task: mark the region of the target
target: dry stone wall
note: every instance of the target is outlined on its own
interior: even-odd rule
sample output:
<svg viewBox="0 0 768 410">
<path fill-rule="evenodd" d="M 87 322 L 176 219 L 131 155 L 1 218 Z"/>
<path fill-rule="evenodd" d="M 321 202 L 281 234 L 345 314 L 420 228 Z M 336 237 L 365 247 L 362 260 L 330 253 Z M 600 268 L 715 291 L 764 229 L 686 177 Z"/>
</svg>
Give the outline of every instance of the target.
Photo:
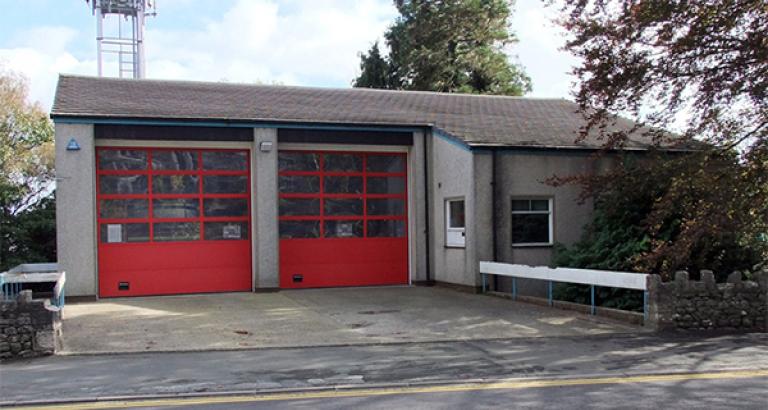
<svg viewBox="0 0 768 410">
<path fill-rule="evenodd" d="M 742 273 L 736 272 L 728 277 L 727 283 L 716 283 L 712 271 L 702 271 L 700 282 L 690 280 L 687 272 L 677 272 L 674 281 L 663 283 L 658 275 L 649 275 L 649 324 L 659 330 L 719 330 L 742 331 L 768 331 L 768 269 L 751 275 L 753 280 L 742 280 Z"/>
<path fill-rule="evenodd" d="M 10 300 L 0 300 L 0 361 L 4 361 L 17 358 L 26 358 L 54 354 L 60 344 L 60 313 L 48 310 L 45 306 L 45 300 L 33 300 L 31 291 L 22 291 L 17 298 Z"/>
</svg>

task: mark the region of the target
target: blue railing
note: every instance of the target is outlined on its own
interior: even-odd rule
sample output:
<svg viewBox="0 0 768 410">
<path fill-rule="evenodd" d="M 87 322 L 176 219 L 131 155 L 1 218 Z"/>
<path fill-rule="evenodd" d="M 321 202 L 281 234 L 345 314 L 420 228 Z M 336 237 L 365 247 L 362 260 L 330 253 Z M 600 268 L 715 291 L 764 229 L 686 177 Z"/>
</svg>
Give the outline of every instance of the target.
<svg viewBox="0 0 768 410">
<path fill-rule="evenodd" d="M 8 300 L 16 298 L 22 289 L 21 283 L 13 282 L 6 282 L 6 274 L 2 273 L 4 274 L 0 274 L 0 290 L 2 294 L 3 299 Z"/>
<path fill-rule="evenodd" d="M 24 283 L 30 284 L 35 283 L 54 283 L 53 293 L 50 299 L 50 306 L 54 306 L 59 310 L 64 307 L 65 299 L 65 290 L 66 276 L 65 272 L 57 272 L 55 264 L 27 264 L 25 265 L 20 265 L 7 272 L 0 273 L 0 297 L 5 300 L 11 300 L 16 299 L 23 288 Z"/>
</svg>

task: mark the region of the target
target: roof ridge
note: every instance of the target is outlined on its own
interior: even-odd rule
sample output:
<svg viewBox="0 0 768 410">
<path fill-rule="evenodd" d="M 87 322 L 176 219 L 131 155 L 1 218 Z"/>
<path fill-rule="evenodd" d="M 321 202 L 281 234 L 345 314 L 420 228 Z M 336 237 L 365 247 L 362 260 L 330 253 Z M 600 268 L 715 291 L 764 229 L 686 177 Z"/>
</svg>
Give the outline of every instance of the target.
<svg viewBox="0 0 768 410">
<path fill-rule="evenodd" d="M 343 87 L 329 87 L 298 85 L 287 85 L 261 84 L 241 82 L 191 80 L 146 78 L 140 79 L 108 77 L 101 77 L 88 75 L 72 74 L 59 74 L 59 78 L 76 78 L 101 81 L 142 82 L 171 83 L 197 85 L 234 86 L 242 86 L 258 88 L 281 89 L 293 89 L 327 91 L 336 91 L 358 93 L 379 93 L 421 95 L 436 95 L 444 97 L 471 98 L 482 98 L 516 100 L 551 101 L 562 101 L 572 103 L 574 102 L 562 97 L 511 96 L 507 95 L 483 94 L 442 92 L 434 91 L 408 90 L 398 90 L 357 87 L 341 88 Z"/>
</svg>

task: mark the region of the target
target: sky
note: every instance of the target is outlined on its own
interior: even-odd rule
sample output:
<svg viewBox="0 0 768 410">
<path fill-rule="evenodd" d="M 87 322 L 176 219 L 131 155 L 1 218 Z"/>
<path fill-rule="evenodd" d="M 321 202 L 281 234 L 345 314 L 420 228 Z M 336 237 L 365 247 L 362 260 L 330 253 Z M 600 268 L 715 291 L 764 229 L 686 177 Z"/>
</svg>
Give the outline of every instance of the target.
<svg viewBox="0 0 768 410">
<path fill-rule="evenodd" d="M 359 72 L 359 53 L 368 49 L 373 42 L 383 38 L 383 34 L 397 14 L 390 0 L 156 0 L 158 15 L 147 19 L 145 41 L 147 78 L 258 83 L 326 87 L 350 87 L 351 81 Z M 0 65 L 27 76 L 30 84 L 30 98 L 50 110 L 59 73 L 96 75 L 96 20 L 85 0 L 0 0 Z M 520 41 L 508 49 L 511 58 L 522 64 L 533 81 L 532 97 L 570 98 L 573 78 L 568 74 L 577 60 L 559 49 L 563 43 L 562 33 L 552 21 L 557 11 L 544 7 L 542 0 L 518 0 L 511 26 Z M 113 63 L 105 66 L 105 75 L 116 76 L 118 71 Z"/>
</svg>

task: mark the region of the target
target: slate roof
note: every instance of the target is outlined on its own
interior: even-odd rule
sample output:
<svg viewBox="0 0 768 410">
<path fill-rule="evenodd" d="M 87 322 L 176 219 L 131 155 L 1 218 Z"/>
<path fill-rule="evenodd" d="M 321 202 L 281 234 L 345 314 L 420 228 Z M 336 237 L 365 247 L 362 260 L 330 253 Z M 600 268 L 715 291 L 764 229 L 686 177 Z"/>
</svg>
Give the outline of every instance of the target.
<svg viewBox="0 0 768 410">
<path fill-rule="evenodd" d="M 577 133 L 583 121 L 575 103 L 562 99 L 548 99 L 425 92 L 377 90 L 356 88 L 340 89 L 177 81 L 119 79 L 62 75 L 59 79 L 56 95 L 51 115 L 54 119 L 64 117 L 128 118 L 287 123 L 434 127 L 473 146 L 503 146 L 581 148 L 597 148 L 602 144 L 592 137 L 576 145 Z M 648 141 L 638 137 L 630 139 L 627 148 L 643 148 L 648 146 Z M 622 126 L 630 127 L 631 123 L 622 119 Z"/>
</svg>

